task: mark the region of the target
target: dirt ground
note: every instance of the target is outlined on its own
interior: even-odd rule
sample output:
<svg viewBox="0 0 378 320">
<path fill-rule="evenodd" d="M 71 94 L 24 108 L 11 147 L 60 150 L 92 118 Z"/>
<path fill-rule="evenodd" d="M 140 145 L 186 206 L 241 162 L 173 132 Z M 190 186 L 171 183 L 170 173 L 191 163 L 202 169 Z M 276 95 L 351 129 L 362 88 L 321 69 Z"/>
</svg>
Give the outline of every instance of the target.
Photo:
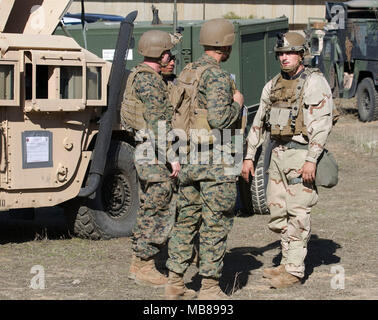
<svg viewBox="0 0 378 320">
<path fill-rule="evenodd" d="M 229 238 L 221 286 L 233 300 L 272 300 L 355 299 L 359 300 L 378 299 L 378 273 L 377 269 L 378 227 L 378 122 L 364 123 L 358 121 L 356 109 L 352 101 L 339 101 L 343 114 L 330 136 L 328 147 L 334 154 L 340 166 L 339 184 L 334 189 L 319 189 L 320 199 L 312 214 L 312 234 L 308 247 L 308 255 L 306 259 L 306 273 L 303 284 L 290 289 L 272 290 L 262 276 L 262 269 L 279 262 L 279 238 L 266 228 L 269 217 L 265 215 L 239 216 L 235 218 L 234 226 Z M 90 241 L 69 237 L 61 210 L 44 209 L 37 210 L 35 220 L 23 221 L 10 217 L 9 213 L 0 213 L 0 300 L 11 300 L 75 299 L 84 300 L 150 300 L 163 299 L 163 289 L 153 289 L 139 286 L 127 278 L 131 255 L 130 238 L 122 238 L 105 241 Z M 185 278 L 189 287 L 198 289 L 200 282 L 195 266 L 191 266 Z M 164 255 L 159 262 L 163 265 Z"/>
</svg>

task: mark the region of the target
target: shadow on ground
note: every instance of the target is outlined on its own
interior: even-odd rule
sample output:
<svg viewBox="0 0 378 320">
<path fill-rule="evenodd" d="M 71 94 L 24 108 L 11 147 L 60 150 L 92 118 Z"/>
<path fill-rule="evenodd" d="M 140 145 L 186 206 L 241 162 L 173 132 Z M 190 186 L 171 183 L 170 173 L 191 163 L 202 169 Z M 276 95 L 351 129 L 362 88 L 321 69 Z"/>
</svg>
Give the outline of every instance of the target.
<svg viewBox="0 0 378 320">
<path fill-rule="evenodd" d="M 247 285 L 249 276 L 252 271 L 261 268 L 264 264 L 256 258 L 262 255 L 266 251 L 280 248 L 280 241 L 275 241 L 263 247 L 243 247 L 233 248 L 225 254 L 223 271 L 220 281 L 220 286 L 225 293 L 229 294 L 233 294 Z M 306 269 L 303 281 L 307 280 L 309 276 L 313 273 L 315 268 L 324 265 L 330 265 L 340 262 L 340 257 L 336 255 L 336 250 L 342 247 L 332 240 L 320 238 L 316 235 L 312 235 L 308 244 L 308 253 L 305 261 Z M 199 291 L 201 284 L 201 276 L 197 273 L 192 277 L 191 282 L 187 283 L 188 287 L 194 290 Z M 272 264 L 279 265 L 281 258 L 281 252 L 273 258 Z"/>
<path fill-rule="evenodd" d="M 337 243 L 332 240 L 328 239 L 319 238 L 316 234 L 311 235 L 307 248 L 308 252 L 305 261 L 305 273 L 304 277 L 302 281 L 306 281 L 311 274 L 313 273 L 315 268 L 324 265 L 329 265 L 339 263 L 341 259 L 336 254 L 337 249 L 342 247 Z M 281 253 L 280 253 L 274 257 L 272 262 L 276 266 L 280 265 L 281 257 Z"/>
<path fill-rule="evenodd" d="M 35 240 L 48 239 L 67 239 L 71 238 L 64 215 L 59 208 L 40 208 L 38 209 L 26 209 L 12 210 L 0 213 L 0 244 L 13 243 L 21 243 Z"/>
</svg>

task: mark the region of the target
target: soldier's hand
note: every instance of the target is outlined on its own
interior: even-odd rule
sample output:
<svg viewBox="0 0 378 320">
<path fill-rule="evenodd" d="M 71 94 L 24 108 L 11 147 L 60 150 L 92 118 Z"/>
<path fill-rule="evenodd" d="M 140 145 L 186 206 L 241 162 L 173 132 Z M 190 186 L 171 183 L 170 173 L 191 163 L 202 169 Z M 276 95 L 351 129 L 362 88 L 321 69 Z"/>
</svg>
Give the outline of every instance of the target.
<svg viewBox="0 0 378 320">
<path fill-rule="evenodd" d="M 253 161 L 251 160 L 245 160 L 243 161 L 242 170 L 242 175 L 243 179 L 247 182 L 249 182 L 249 177 L 250 173 L 253 177 L 255 175 Z"/>
<path fill-rule="evenodd" d="M 299 171 L 300 174 L 301 172 L 303 183 L 307 183 L 309 184 L 315 181 L 316 167 L 316 163 L 306 161 L 302 167 Z"/>
<path fill-rule="evenodd" d="M 244 97 L 242 93 L 239 90 L 235 90 L 235 92 L 233 96 L 233 100 L 237 102 L 241 106 L 245 105 L 244 104 Z"/>
<path fill-rule="evenodd" d="M 178 162 L 171 162 L 173 163 L 169 163 L 171 164 L 172 172 L 170 176 L 172 178 L 177 178 L 180 170 L 181 168 L 180 163 Z"/>
</svg>

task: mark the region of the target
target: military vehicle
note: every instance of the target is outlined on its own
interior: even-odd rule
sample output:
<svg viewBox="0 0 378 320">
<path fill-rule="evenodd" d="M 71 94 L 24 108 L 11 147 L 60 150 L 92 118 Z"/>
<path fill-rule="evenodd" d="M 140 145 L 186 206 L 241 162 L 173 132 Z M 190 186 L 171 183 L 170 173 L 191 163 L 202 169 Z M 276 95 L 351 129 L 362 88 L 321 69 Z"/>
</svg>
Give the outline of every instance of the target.
<svg viewBox="0 0 378 320">
<path fill-rule="evenodd" d="M 347 98 L 357 97 L 359 119 L 364 122 L 378 120 L 378 0 L 354 0 L 345 2 L 325 2 L 326 14 L 325 19 L 309 19 L 309 25 L 308 32 L 311 45 L 312 65 L 321 69 L 330 84 L 334 97 Z"/>
<path fill-rule="evenodd" d="M 9 0 L 1 2 L 0 17 L 0 115 L 1 119 L 0 136 L 1 140 L 0 169 L 0 210 L 63 206 L 73 233 L 87 238 L 96 239 L 130 235 L 139 206 L 137 177 L 133 162 L 133 149 L 119 123 L 119 102 L 123 92 L 122 84 L 126 78 L 125 58 L 132 39 L 133 24 L 137 13 L 131 12 L 119 26 L 119 35 L 112 64 L 82 48 L 72 38 L 52 34 L 72 0 L 50 1 L 29 0 L 23 1 Z"/>
</svg>

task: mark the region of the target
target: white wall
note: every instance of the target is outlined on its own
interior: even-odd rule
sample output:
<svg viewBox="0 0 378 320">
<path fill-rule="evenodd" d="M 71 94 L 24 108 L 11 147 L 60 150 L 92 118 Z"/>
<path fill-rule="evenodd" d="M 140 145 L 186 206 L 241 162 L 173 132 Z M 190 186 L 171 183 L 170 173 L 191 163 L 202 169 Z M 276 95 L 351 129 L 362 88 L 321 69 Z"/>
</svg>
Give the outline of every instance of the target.
<svg viewBox="0 0 378 320">
<path fill-rule="evenodd" d="M 307 24 L 308 17 L 314 17 L 323 18 L 325 14 L 325 10 L 324 1 L 318 0 L 270 0 L 266 1 L 258 0 L 233 0 L 212 1 L 201 0 L 197 1 L 181 0 L 177 0 L 178 20 L 195 20 L 208 19 L 222 17 L 223 15 L 232 11 L 238 16 L 245 17 L 252 15 L 256 18 L 275 18 L 284 15 L 288 17 L 290 24 Z M 172 20 L 173 15 L 174 1 L 135 1 L 109 0 L 105 1 L 85 0 L 85 11 L 88 13 L 97 13 L 125 15 L 134 10 L 138 10 L 138 14 L 137 21 L 152 21 L 152 13 L 151 6 L 155 5 L 159 11 L 159 16 L 161 20 Z M 78 13 L 81 9 L 81 5 L 80 0 L 74 0 L 69 10 L 72 13 Z"/>
</svg>

